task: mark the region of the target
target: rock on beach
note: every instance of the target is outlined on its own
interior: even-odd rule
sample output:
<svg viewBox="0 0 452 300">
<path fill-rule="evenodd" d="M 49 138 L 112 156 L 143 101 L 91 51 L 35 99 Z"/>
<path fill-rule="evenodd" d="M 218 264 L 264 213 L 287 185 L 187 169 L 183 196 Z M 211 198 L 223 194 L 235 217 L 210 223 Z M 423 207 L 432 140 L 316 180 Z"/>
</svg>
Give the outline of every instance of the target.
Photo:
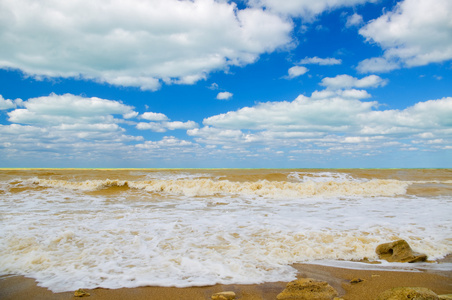
<svg viewBox="0 0 452 300">
<path fill-rule="evenodd" d="M 423 300 L 438 300 L 440 299 L 436 293 L 427 288 L 421 287 L 397 287 L 399 288 L 394 288 L 387 290 L 383 292 L 378 296 L 377 300 L 406 300 L 410 299 Z"/>
<path fill-rule="evenodd" d="M 74 292 L 74 297 L 87 297 L 91 295 L 85 291 L 81 289 L 79 289 Z"/>
<path fill-rule="evenodd" d="M 221 292 L 213 294 L 211 297 L 212 300 L 234 300 L 236 296 L 236 294 L 234 292 L 230 291 L 224 291 L 226 292 Z"/>
<path fill-rule="evenodd" d="M 317 281 L 313 279 L 309 278 L 303 278 L 301 279 L 295 280 L 288 283 L 286 287 L 281 293 L 277 295 L 277 300 L 307 300 L 311 299 L 322 300 L 331 300 L 335 298 L 338 294 L 336 290 L 326 282 L 322 281 Z"/>
<path fill-rule="evenodd" d="M 411 263 L 418 262 L 422 262 L 427 260 L 427 256 L 424 254 L 414 253 L 408 243 L 404 240 L 398 240 L 398 241 L 382 244 L 376 247 L 376 252 L 381 260 L 383 259 L 389 262 L 406 262 Z"/>
</svg>

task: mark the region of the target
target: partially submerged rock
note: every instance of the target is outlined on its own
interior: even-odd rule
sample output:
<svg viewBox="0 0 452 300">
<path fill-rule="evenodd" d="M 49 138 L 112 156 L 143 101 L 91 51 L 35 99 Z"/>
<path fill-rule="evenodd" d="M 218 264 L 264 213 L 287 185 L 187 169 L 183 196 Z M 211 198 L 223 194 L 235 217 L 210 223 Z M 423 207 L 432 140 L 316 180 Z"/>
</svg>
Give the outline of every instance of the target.
<svg viewBox="0 0 452 300">
<path fill-rule="evenodd" d="M 236 296 L 234 292 L 230 291 L 224 291 L 226 292 L 221 292 L 213 294 L 211 297 L 212 300 L 234 300 Z"/>
<path fill-rule="evenodd" d="M 446 294 L 442 295 L 438 295 L 439 299 L 442 300 L 452 300 L 452 294 Z"/>
<path fill-rule="evenodd" d="M 286 287 L 281 293 L 277 295 L 277 300 L 308 300 L 312 299 L 321 300 L 332 300 L 338 295 L 337 291 L 326 282 L 322 281 L 317 281 L 313 279 L 309 278 L 303 278 L 288 283 Z"/>
<path fill-rule="evenodd" d="M 386 261 L 391 262 L 409 262 L 409 263 L 426 261 L 427 257 L 425 254 L 414 253 L 408 243 L 404 240 L 399 240 L 394 242 L 382 244 L 376 247 L 376 252 L 380 259 L 388 260 Z"/>
<path fill-rule="evenodd" d="M 363 279 L 359 278 L 354 278 L 351 280 L 350 281 L 351 284 L 355 284 L 365 281 Z"/>
<path fill-rule="evenodd" d="M 377 300 L 406 300 L 410 299 L 423 300 L 439 300 L 438 295 L 429 289 L 421 287 L 399 287 L 397 288 L 393 288 L 385 291 L 380 294 L 377 298 Z"/>
<path fill-rule="evenodd" d="M 75 291 L 74 294 L 75 297 L 85 297 L 90 296 L 90 294 L 81 289 L 79 289 Z"/>
</svg>

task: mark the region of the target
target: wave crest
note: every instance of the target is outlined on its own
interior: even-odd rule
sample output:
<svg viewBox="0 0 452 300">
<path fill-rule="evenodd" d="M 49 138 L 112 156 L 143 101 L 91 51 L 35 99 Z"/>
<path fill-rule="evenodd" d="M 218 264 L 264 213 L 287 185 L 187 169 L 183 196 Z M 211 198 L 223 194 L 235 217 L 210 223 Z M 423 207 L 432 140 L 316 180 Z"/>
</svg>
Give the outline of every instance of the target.
<svg viewBox="0 0 452 300">
<path fill-rule="evenodd" d="M 288 198 L 322 196 L 332 197 L 339 196 L 392 196 L 405 194 L 407 188 L 411 183 L 406 181 L 373 179 L 368 181 L 325 181 L 317 182 L 313 181 L 295 182 L 273 181 L 262 180 L 253 182 L 234 182 L 226 180 L 200 179 L 168 180 L 132 181 L 122 180 L 96 180 L 74 181 L 43 179 L 34 178 L 31 183 L 44 187 L 55 188 L 61 188 L 84 191 L 96 191 L 113 187 L 127 187 L 130 189 L 144 190 L 148 192 L 173 195 L 188 196 L 240 195 L 251 196 L 260 196 L 276 198 Z"/>
</svg>

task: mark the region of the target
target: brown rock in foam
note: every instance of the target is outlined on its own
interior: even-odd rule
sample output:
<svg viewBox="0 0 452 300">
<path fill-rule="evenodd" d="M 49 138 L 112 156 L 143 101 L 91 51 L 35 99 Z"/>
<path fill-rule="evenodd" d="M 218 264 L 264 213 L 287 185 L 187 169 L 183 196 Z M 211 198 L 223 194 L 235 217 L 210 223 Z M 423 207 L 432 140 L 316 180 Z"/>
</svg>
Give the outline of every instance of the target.
<svg viewBox="0 0 452 300">
<path fill-rule="evenodd" d="M 74 297 L 86 297 L 90 296 L 90 294 L 81 289 L 78 289 L 78 290 L 74 292 Z"/>
<path fill-rule="evenodd" d="M 376 247 L 376 252 L 380 259 L 388 260 L 386 261 L 391 262 L 409 262 L 409 263 L 426 261 L 427 257 L 425 254 L 420 254 L 413 252 L 411 248 L 408 243 L 404 240 L 399 240 L 394 242 L 382 244 Z"/>
<path fill-rule="evenodd" d="M 226 292 L 221 292 L 213 294 L 211 297 L 212 300 L 234 300 L 236 296 L 234 292 L 230 291 L 224 291 Z"/>
<path fill-rule="evenodd" d="M 307 278 L 303 278 L 288 283 L 285 289 L 281 293 L 277 295 L 277 300 L 307 300 L 311 299 L 322 300 L 332 300 L 338 295 L 337 291 L 326 282 L 322 281 L 317 281 L 313 279 Z"/>
<path fill-rule="evenodd" d="M 393 288 L 385 291 L 380 294 L 377 298 L 377 300 L 406 300 L 410 299 L 423 300 L 439 300 L 438 295 L 429 289 L 421 287 L 399 287 L 397 288 Z"/>
</svg>

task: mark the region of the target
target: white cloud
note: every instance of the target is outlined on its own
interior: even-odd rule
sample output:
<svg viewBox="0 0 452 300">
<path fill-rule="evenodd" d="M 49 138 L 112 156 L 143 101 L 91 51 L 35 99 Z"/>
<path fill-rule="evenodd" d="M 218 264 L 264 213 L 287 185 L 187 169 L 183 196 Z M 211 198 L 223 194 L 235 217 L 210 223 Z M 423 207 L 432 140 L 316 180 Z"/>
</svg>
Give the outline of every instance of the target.
<svg viewBox="0 0 452 300">
<path fill-rule="evenodd" d="M 168 120 L 168 118 L 165 114 L 152 112 L 146 112 L 139 116 L 143 119 L 145 119 L 151 121 L 164 121 Z"/>
<path fill-rule="evenodd" d="M 123 117 L 126 119 L 129 119 L 137 117 L 139 113 L 134 111 L 124 114 L 123 113 Z"/>
<path fill-rule="evenodd" d="M 288 71 L 288 75 L 287 78 L 291 79 L 302 75 L 308 72 L 309 71 L 306 67 L 302 66 L 293 66 L 295 67 L 291 67 Z"/>
<path fill-rule="evenodd" d="M 377 140 L 381 140 L 385 138 L 383 136 L 369 137 L 351 136 L 350 137 L 346 137 L 343 141 L 343 143 L 348 143 L 359 144 L 367 142 L 371 142 Z"/>
<path fill-rule="evenodd" d="M 218 93 L 216 99 L 221 100 L 230 100 L 228 99 L 232 98 L 233 94 L 229 92 L 225 91 L 227 92 L 222 92 Z"/>
<path fill-rule="evenodd" d="M 13 108 L 17 107 L 16 106 L 13 101 L 9 99 L 4 99 L 1 94 L 0 97 L 0 110 L 5 110 Z"/>
<path fill-rule="evenodd" d="M 169 129 L 170 130 L 182 129 L 186 130 L 198 127 L 198 125 L 196 122 L 192 121 L 183 122 L 179 121 L 175 121 L 171 122 L 167 122 L 163 123 L 165 127 Z"/>
<path fill-rule="evenodd" d="M 187 131 L 188 136 L 196 136 L 196 141 L 208 144 L 219 144 L 228 145 L 236 143 L 239 143 L 246 138 L 244 134 L 239 130 L 223 129 L 206 126 L 205 127 L 192 129 Z"/>
<path fill-rule="evenodd" d="M 367 91 L 363 90 L 349 89 L 345 89 L 347 90 L 341 90 L 337 91 L 338 95 L 339 95 L 344 98 L 349 99 L 363 99 L 370 98 L 371 96 Z"/>
<path fill-rule="evenodd" d="M 8 113 L 10 122 L 26 124 L 48 125 L 71 124 L 89 124 L 95 122 L 106 123 L 110 123 L 114 122 L 114 118 L 111 114 L 122 114 L 120 113 L 130 114 L 131 107 L 126 106 L 117 102 L 95 98 L 88 99 L 66 94 L 62 96 L 55 96 L 35 98 L 25 102 L 25 109 L 17 109 Z"/>
<path fill-rule="evenodd" d="M 155 163 L 163 159 L 174 160 L 174 156 L 181 157 L 186 161 L 194 155 L 202 155 L 203 148 L 194 142 L 168 136 L 156 141 L 144 141 L 143 136 L 131 136 L 126 134 L 126 128 L 121 127 L 124 122 L 130 122 L 120 118 L 134 117 L 137 115 L 131 106 L 125 105 L 118 101 L 96 98 L 86 98 L 70 94 L 60 95 L 52 94 L 46 97 L 33 98 L 23 102 L 23 108 L 14 110 L 8 113 L 11 124 L 7 125 L 0 124 L 0 149 L 1 157 L 7 161 L 34 163 L 57 164 L 71 162 L 89 162 L 88 166 L 92 166 L 100 162 L 104 163 L 109 161 L 114 165 L 124 160 L 138 162 L 149 161 L 147 154 L 151 154 Z M 197 123 L 193 121 L 182 122 L 178 121 L 169 121 L 164 114 L 148 112 L 140 117 L 161 120 L 157 122 L 139 123 L 135 126 L 162 132 L 169 130 L 190 130 L 198 127 Z"/>
<path fill-rule="evenodd" d="M 178 139 L 172 136 L 165 136 L 162 140 L 158 141 L 145 141 L 147 142 L 140 144 L 138 144 L 134 147 L 144 149 L 150 149 L 154 150 L 161 149 L 173 148 L 178 147 L 176 148 L 193 146 L 194 145 L 192 142 Z"/>
<path fill-rule="evenodd" d="M 208 88 L 208 89 L 213 90 L 217 90 L 219 87 L 220 86 L 216 83 L 212 83 Z"/>
<path fill-rule="evenodd" d="M 421 102 L 401 110 L 389 109 L 375 101 L 364 101 L 370 96 L 365 90 L 353 89 L 325 90 L 315 91 L 310 97 L 301 95 L 291 102 L 287 101 L 259 103 L 253 106 L 206 118 L 201 128 L 193 121 L 169 121 L 160 115 L 161 121 L 137 123 L 136 128 L 160 132 L 172 130 L 187 130 L 188 139 L 170 136 L 156 141 L 146 140 L 140 136 L 130 136 L 122 126 L 121 118 L 133 113 L 133 108 L 116 101 L 94 98 L 85 98 L 68 94 L 60 96 L 53 94 L 47 97 L 35 98 L 23 102 L 24 109 L 16 109 L 11 112 L 20 112 L 13 121 L 22 122 L 9 125 L 0 125 L 0 152 L 3 158 L 19 160 L 32 157 L 37 161 L 45 154 L 45 159 L 67 161 L 74 159 L 94 161 L 107 158 L 117 162 L 119 157 L 132 161 L 149 161 L 151 154 L 153 162 L 167 160 L 172 162 L 191 161 L 227 161 L 240 158 L 258 156 L 262 159 L 274 158 L 275 151 L 303 155 L 314 155 L 320 157 L 324 155 L 373 155 L 385 149 L 404 151 L 415 148 L 419 151 L 442 151 L 452 148 L 452 97 Z M 148 116 L 158 118 L 158 112 Z M 63 105 L 50 105 L 61 101 Z M 73 109 L 74 117 L 68 112 Z"/>
<path fill-rule="evenodd" d="M 206 125 L 222 128 L 233 129 L 254 129 L 258 130 L 267 129 L 283 128 L 288 129 L 285 131 L 301 130 L 308 127 L 314 130 L 318 126 L 324 128 L 328 127 L 332 130 L 341 126 L 341 124 L 348 124 L 349 120 L 349 115 L 355 115 L 367 110 L 374 106 L 375 102 L 361 102 L 357 100 L 346 100 L 339 97 L 330 97 L 326 99 L 319 99 L 313 100 L 304 96 L 300 96 L 292 102 L 272 102 L 260 103 L 253 107 L 246 107 L 234 112 L 230 112 L 205 119 L 203 123 Z"/>
<path fill-rule="evenodd" d="M 260 144 L 267 145 L 275 149 L 281 149 L 285 147 L 314 147 L 303 151 L 314 152 L 319 149 L 326 151 L 367 151 L 374 153 L 375 149 L 387 147 L 397 147 L 402 150 L 410 148 L 410 142 L 399 143 L 400 139 L 409 140 L 427 139 L 433 141 L 441 141 L 443 148 L 452 144 L 452 122 L 450 118 L 452 114 L 452 97 L 421 102 L 402 110 L 380 110 L 381 105 L 375 101 L 368 102 L 361 100 L 370 96 L 365 90 L 333 90 L 316 91 L 309 97 L 301 95 L 291 102 L 269 102 L 263 103 L 207 118 L 203 122 L 205 127 L 190 130 L 186 133 L 195 137 L 197 142 L 212 145 L 240 146 L 247 145 Z M 440 144 L 425 142 L 425 148 Z"/>
<path fill-rule="evenodd" d="M 138 87 L 144 90 L 157 90 L 163 82 L 170 84 L 192 84 L 205 78 L 212 71 L 226 69 L 230 66 L 242 66 L 256 61 L 260 55 L 288 45 L 291 41 L 293 23 L 261 9 L 248 8 L 239 10 L 234 2 L 207 0 L 181 1 L 175 0 L 164 0 L 142 1 L 138 0 L 60 1 L 5 0 L 0 3 L 2 33 L 0 37 L 0 68 L 20 69 L 27 74 L 40 78 L 45 77 L 83 78 L 123 86 Z"/>
<path fill-rule="evenodd" d="M 302 17 L 304 21 L 313 21 L 315 17 L 325 11 L 347 6 L 353 6 L 369 2 L 374 3 L 379 0 L 318 0 L 314 1 L 310 0 L 286 0 L 282 1 L 278 0 L 248 0 L 248 3 L 256 7 L 264 7 L 273 12 L 294 17 Z"/>
<path fill-rule="evenodd" d="M 327 90 L 318 91 L 314 91 L 311 96 L 311 99 L 328 99 L 338 97 L 349 100 L 352 99 L 363 99 L 370 98 L 371 96 L 367 91 L 363 90 L 350 89 L 342 90 L 331 90 L 325 89 Z"/>
<path fill-rule="evenodd" d="M 12 125 L 0 125 L 0 132 L 1 132 L 6 135 L 16 136 L 21 135 L 34 135 L 42 133 L 43 131 L 42 129 L 34 126 L 14 124 L 10 124 Z"/>
<path fill-rule="evenodd" d="M 366 59 L 362 61 L 358 64 L 357 69 L 360 73 L 364 73 L 377 72 L 377 73 L 384 72 L 388 72 L 400 68 L 400 64 L 396 61 L 391 59 L 387 59 L 380 57 L 375 57 L 377 58 L 372 58 Z"/>
<path fill-rule="evenodd" d="M 452 10 L 452 1 L 448 0 L 405 0 L 398 3 L 393 11 L 389 11 L 382 16 L 370 22 L 358 31 L 369 41 L 379 44 L 385 51 L 383 57 L 367 59 L 359 64 L 358 69 L 361 72 L 368 72 L 387 71 L 402 67 L 411 67 L 446 61 L 452 59 L 452 24 L 451 20 Z"/>
<path fill-rule="evenodd" d="M 141 115 L 141 119 L 145 119 L 154 122 L 141 122 L 136 125 L 136 128 L 140 130 L 150 130 L 156 132 L 165 132 L 168 130 L 177 130 L 181 129 L 185 130 L 192 129 L 198 127 L 197 123 L 193 121 L 182 122 L 180 121 L 169 121 L 169 118 L 165 115 L 161 113 L 147 112 Z"/>
<path fill-rule="evenodd" d="M 76 124 L 89 124 L 97 122 L 104 123 L 111 123 L 115 121 L 112 115 L 125 115 L 128 117 L 135 114 L 132 107 L 121 103 L 121 102 L 97 98 L 98 97 L 86 98 L 70 94 L 58 95 L 52 94 L 48 96 L 36 98 L 32 98 L 22 103 L 25 109 L 16 109 L 8 113 L 9 121 L 15 123 L 45 125 Z"/>
<path fill-rule="evenodd" d="M 126 142 L 133 141 L 139 141 L 143 137 L 125 135 L 125 129 L 118 125 L 122 121 L 121 116 L 125 118 L 137 116 L 132 107 L 117 101 L 95 98 L 86 98 L 70 94 L 58 95 L 52 94 L 48 96 L 28 99 L 27 101 L 18 101 L 24 108 L 16 109 L 7 113 L 11 125 L 0 125 L 0 144 L 7 145 L 4 155 L 16 155 L 16 157 L 29 157 L 34 153 L 38 154 L 43 151 L 47 153 L 53 153 L 53 158 L 78 156 L 82 158 L 91 156 L 98 158 L 103 157 L 102 153 L 110 152 L 115 150 L 120 151 Z"/>
<path fill-rule="evenodd" d="M 335 77 L 329 77 L 323 78 L 320 84 L 321 86 L 325 86 L 329 89 L 333 89 L 354 88 L 354 87 L 359 88 L 374 88 L 386 85 L 388 81 L 376 75 L 370 75 L 361 79 L 358 79 L 349 75 L 343 74 L 345 75 L 339 75 Z"/>
<path fill-rule="evenodd" d="M 338 65 L 342 63 L 343 62 L 339 59 L 333 58 L 320 58 L 316 56 L 314 57 L 307 57 L 303 59 L 298 63 L 301 64 L 309 64 L 328 65 Z"/>
<path fill-rule="evenodd" d="M 363 17 L 360 15 L 356 13 L 354 13 L 354 14 L 347 17 L 346 27 L 349 27 L 358 26 L 362 24 L 363 24 Z"/>
<path fill-rule="evenodd" d="M 156 132 L 166 132 L 166 128 L 160 123 L 152 122 L 147 123 L 141 122 L 136 125 L 136 127 L 137 129 L 142 130 L 150 130 Z"/>
</svg>

